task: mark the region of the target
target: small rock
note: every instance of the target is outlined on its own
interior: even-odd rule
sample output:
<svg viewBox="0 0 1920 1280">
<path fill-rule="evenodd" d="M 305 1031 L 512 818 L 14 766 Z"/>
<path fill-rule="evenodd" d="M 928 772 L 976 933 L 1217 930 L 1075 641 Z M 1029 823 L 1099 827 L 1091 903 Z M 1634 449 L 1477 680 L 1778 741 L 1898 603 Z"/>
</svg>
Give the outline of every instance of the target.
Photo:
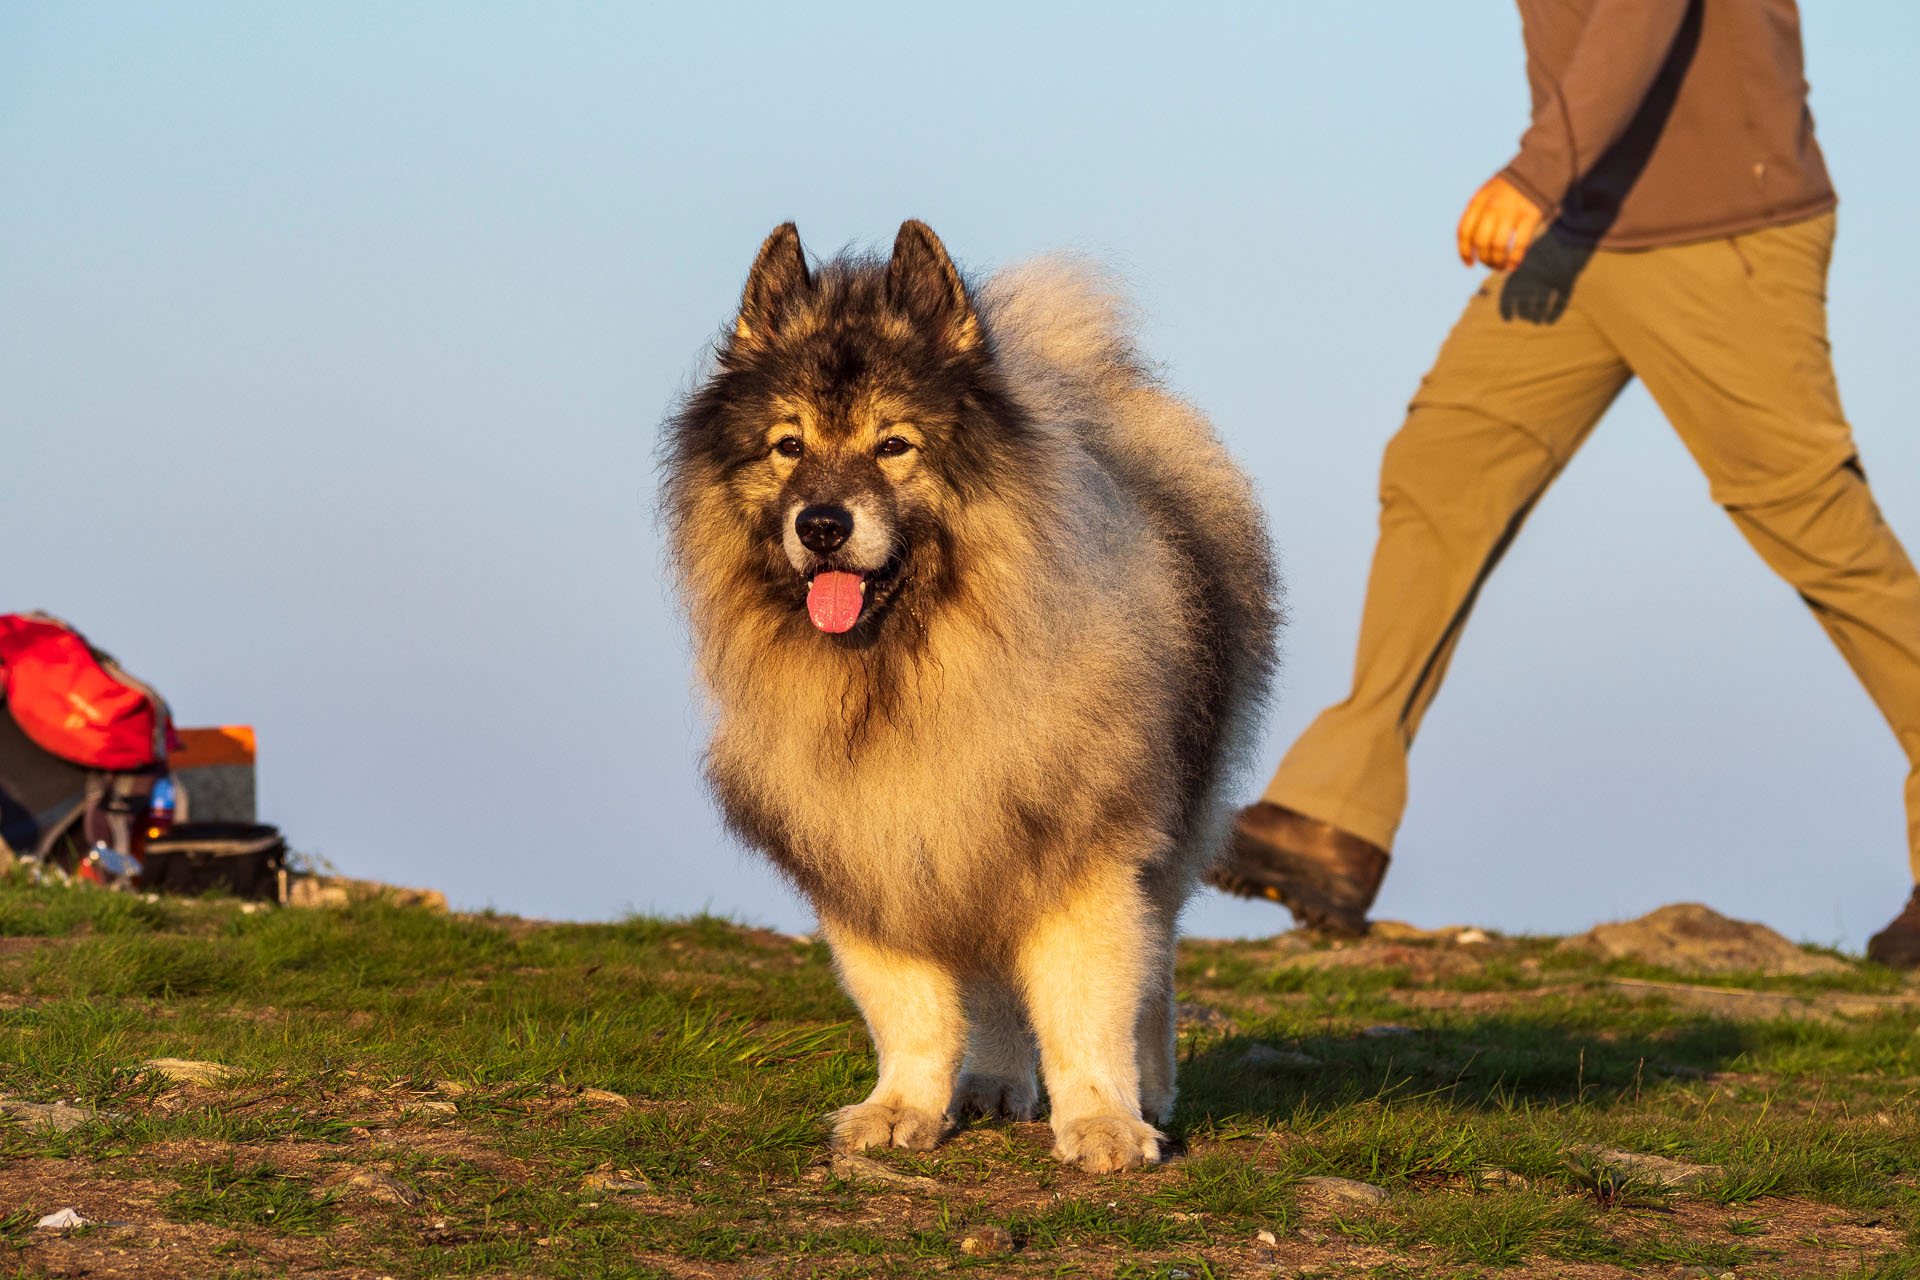
<svg viewBox="0 0 1920 1280">
<path fill-rule="evenodd" d="M 610 1194 L 628 1194 L 651 1193 L 654 1189 L 653 1184 L 643 1177 L 632 1176 L 606 1168 L 588 1174 L 582 1184 L 582 1189 Z"/>
<path fill-rule="evenodd" d="M 1296 1051 L 1276 1049 L 1263 1044 L 1253 1044 L 1239 1060 L 1242 1066 L 1272 1070 L 1307 1070 L 1321 1065 L 1320 1059 Z"/>
<path fill-rule="evenodd" d="M 376 1169 L 354 1169 L 334 1175 L 323 1181 L 322 1186 L 339 1188 L 344 1192 L 357 1192 L 373 1200 L 408 1207 L 418 1206 L 422 1198 L 418 1191 L 388 1174 Z"/>
<path fill-rule="evenodd" d="M 68 1207 L 46 1215 L 39 1219 L 36 1224 L 36 1229 L 47 1230 L 72 1230 L 91 1225 L 91 1220 L 84 1217 L 74 1208 Z"/>
<path fill-rule="evenodd" d="M 293 874 L 288 876 L 286 906 L 300 908 L 343 908 L 358 902 L 383 901 L 398 907 L 416 907 L 440 914 L 448 913 L 448 905 L 443 893 L 435 890 L 409 888 L 336 876 Z"/>
<path fill-rule="evenodd" d="M 1264 1229 L 1256 1233 L 1255 1239 L 1258 1244 L 1270 1247 L 1277 1247 L 1278 1239 L 1274 1232 Z"/>
<path fill-rule="evenodd" d="M 156 1058 L 142 1062 L 139 1069 L 156 1073 L 176 1084 L 190 1084 L 210 1087 L 229 1082 L 244 1074 L 239 1069 L 217 1063 L 173 1058 Z"/>
<path fill-rule="evenodd" d="M 1360 1204 L 1375 1205 L 1386 1202 L 1390 1194 L 1382 1187 L 1351 1179 L 1323 1176 L 1301 1178 L 1297 1185 L 1307 1193 Z"/>
<path fill-rule="evenodd" d="M 1667 905 L 1633 921 L 1599 925 L 1586 933 L 1561 940 L 1555 951 L 1591 955 L 1603 959 L 1631 959 L 1683 972 L 1714 973 L 1745 971 L 1773 974 L 1808 975 L 1850 972 L 1850 966 L 1837 958 L 1805 951 L 1766 925 L 1728 918 L 1697 902 Z"/>
<path fill-rule="evenodd" d="M 984 1225 L 968 1228 L 958 1245 L 963 1253 L 976 1256 L 994 1255 L 1011 1251 L 1013 1247 L 1013 1238 L 1006 1229 L 995 1225 Z"/>
<path fill-rule="evenodd" d="M 1570 1148 L 1565 1153 L 1570 1161 L 1575 1157 L 1584 1157 L 1590 1161 L 1617 1169 L 1631 1176 L 1669 1188 L 1691 1188 L 1721 1172 L 1720 1166 L 1691 1164 L 1648 1154 L 1635 1153 L 1589 1144 Z"/>
<path fill-rule="evenodd" d="M 351 905 L 351 899 L 343 884 L 328 883 L 329 878 L 314 876 L 288 875 L 285 906 L 299 908 L 344 908 Z"/>
<path fill-rule="evenodd" d="M 1377 1039 L 1414 1036 L 1418 1033 L 1413 1028 L 1397 1024 L 1377 1024 L 1363 1029 L 1360 1033 L 1361 1037 Z"/>
<path fill-rule="evenodd" d="M 931 1178 L 900 1173 L 877 1161 L 852 1153 L 836 1153 L 830 1162 L 833 1174 L 849 1181 L 868 1181 L 923 1190 L 937 1190 L 941 1185 Z"/>
<path fill-rule="evenodd" d="M 1369 921 L 1366 938 L 1370 942 L 1398 943 L 1444 941 L 1450 939 L 1451 931 L 1446 929 L 1429 930 L 1401 921 L 1381 919 Z"/>
<path fill-rule="evenodd" d="M 12 1118 L 29 1128 L 49 1128 L 56 1132 L 66 1132 L 93 1120 L 111 1120 L 119 1118 L 115 1113 L 99 1112 L 84 1108 L 70 1106 L 65 1103 L 43 1104 L 13 1100 L 0 1100 L 0 1113 Z"/>
<path fill-rule="evenodd" d="M 578 1096 L 582 1104 L 621 1108 L 628 1108 L 632 1105 L 625 1096 L 613 1091 L 596 1088 L 584 1088 Z"/>
<path fill-rule="evenodd" d="M 1492 941 L 1492 935 L 1476 926 L 1449 925 L 1434 929 L 1424 929 L 1402 921 L 1375 920 L 1370 922 L 1364 943 L 1421 944 L 1483 944 Z"/>
</svg>

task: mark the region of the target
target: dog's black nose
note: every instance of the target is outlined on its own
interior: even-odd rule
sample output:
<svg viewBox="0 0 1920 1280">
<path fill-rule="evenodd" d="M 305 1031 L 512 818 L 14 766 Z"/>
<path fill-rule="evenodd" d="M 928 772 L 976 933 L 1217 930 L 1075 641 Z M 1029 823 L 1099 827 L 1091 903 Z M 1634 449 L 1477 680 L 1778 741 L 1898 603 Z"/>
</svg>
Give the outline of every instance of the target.
<svg viewBox="0 0 1920 1280">
<path fill-rule="evenodd" d="M 853 533 L 853 519 L 851 513 L 841 507 L 824 504 L 816 504 L 802 509 L 797 515 L 795 523 L 797 535 L 803 546 L 820 555 L 828 555 L 840 547 Z"/>
</svg>

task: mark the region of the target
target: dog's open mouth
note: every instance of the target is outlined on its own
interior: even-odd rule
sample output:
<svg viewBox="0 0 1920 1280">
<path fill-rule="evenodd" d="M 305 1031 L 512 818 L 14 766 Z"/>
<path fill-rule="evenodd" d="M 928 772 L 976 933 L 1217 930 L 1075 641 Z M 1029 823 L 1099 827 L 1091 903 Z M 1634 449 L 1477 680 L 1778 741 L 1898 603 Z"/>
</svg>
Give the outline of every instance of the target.
<svg viewBox="0 0 1920 1280">
<path fill-rule="evenodd" d="M 854 570 L 823 566 L 814 571 L 809 581 L 806 605 L 809 618 L 818 630 L 830 634 L 842 634 L 856 626 L 871 604 L 876 603 L 898 572 L 899 561 L 895 558 L 877 570 Z"/>
</svg>

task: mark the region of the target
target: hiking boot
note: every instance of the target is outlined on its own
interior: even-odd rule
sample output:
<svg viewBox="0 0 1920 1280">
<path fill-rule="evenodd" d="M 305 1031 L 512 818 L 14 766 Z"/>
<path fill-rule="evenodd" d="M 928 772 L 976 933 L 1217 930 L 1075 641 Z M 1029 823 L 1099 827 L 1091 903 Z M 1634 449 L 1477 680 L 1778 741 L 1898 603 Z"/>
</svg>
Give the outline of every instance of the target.
<svg viewBox="0 0 1920 1280">
<path fill-rule="evenodd" d="M 1901 913 L 1882 930 L 1870 939 L 1866 951 L 1869 960 L 1897 969 L 1920 969 L 1920 886 L 1916 888 Z"/>
<path fill-rule="evenodd" d="M 1381 848 L 1326 823 L 1263 800 L 1239 811 L 1227 857 L 1207 873 L 1208 882 L 1238 896 L 1269 899 L 1287 906 L 1300 923 L 1324 933 L 1357 937 L 1367 933 L 1366 912 L 1376 897 L 1390 858 Z"/>
</svg>

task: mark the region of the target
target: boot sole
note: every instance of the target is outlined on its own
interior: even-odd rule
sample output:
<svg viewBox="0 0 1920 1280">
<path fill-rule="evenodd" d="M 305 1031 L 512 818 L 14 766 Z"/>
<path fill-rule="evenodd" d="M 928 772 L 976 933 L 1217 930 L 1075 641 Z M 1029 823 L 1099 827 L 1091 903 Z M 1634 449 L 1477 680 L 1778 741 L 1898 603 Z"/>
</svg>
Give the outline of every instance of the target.
<svg viewBox="0 0 1920 1280">
<path fill-rule="evenodd" d="M 1205 877 L 1209 883 L 1233 895 L 1251 899 L 1265 899 L 1285 906 L 1303 927 L 1326 935 L 1353 938 L 1364 937 L 1370 929 L 1364 913 L 1329 901 L 1324 892 L 1315 886 L 1279 875 L 1255 879 L 1223 863 L 1210 870 Z"/>
</svg>

